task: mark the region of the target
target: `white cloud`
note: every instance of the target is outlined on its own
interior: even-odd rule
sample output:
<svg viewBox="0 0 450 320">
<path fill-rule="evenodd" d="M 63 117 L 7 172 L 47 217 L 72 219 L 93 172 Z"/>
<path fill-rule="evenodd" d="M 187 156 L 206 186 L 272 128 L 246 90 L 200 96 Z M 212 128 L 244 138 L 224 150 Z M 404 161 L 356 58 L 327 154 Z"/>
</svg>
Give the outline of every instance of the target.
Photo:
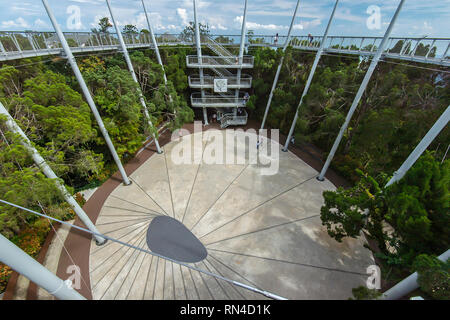
<svg viewBox="0 0 450 320">
<path fill-rule="evenodd" d="M 104 1 L 100 0 L 70 0 L 68 1 L 80 3 L 97 4 L 104 3 Z"/>
<path fill-rule="evenodd" d="M 12 7 L 7 8 L 12 11 L 18 12 L 22 15 L 27 16 L 34 16 L 42 14 L 42 8 L 35 4 L 24 2 L 20 3 L 16 3 L 11 6 Z"/>
<path fill-rule="evenodd" d="M 209 7 L 211 4 L 211 2 L 201 0 L 197 0 L 197 9 L 201 9 Z M 184 0 L 183 2 L 183 6 L 186 7 L 193 8 L 193 1 L 191 0 Z"/>
<path fill-rule="evenodd" d="M 246 27 L 247 29 L 256 30 L 279 30 L 289 28 L 286 26 L 271 24 L 262 24 L 254 22 L 246 21 Z M 243 16 L 236 16 L 234 20 L 235 22 L 239 24 L 239 26 L 242 26 Z"/>
<path fill-rule="evenodd" d="M 321 24 L 321 20 L 319 19 L 315 19 L 313 20 L 299 23 L 301 24 L 294 24 L 293 29 L 296 30 L 300 30 L 317 27 L 318 26 Z"/>
<path fill-rule="evenodd" d="M 290 26 L 286 25 L 266 24 L 262 24 L 254 22 L 251 22 L 247 21 L 246 24 L 247 29 L 258 30 L 267 30 L 271 31 L 284 30 L 288 30 Z M 314 20 L 303 22 L 298 24 L 294 24 L 293 27 L 294 30 L 301 30 L 315 27 L 321 24 L 321 20 L 319 19 L 314 19 Z M 235 24 L 239 24 L 239 28 L 242 24 L 243 16 L 236 16 L 234 20 Z"/>
<path fill-rule="evenodd" d="M 4 21 L 2 21 L 1 26 L 3 28 L 28 28 L 31 26 L 21 17 L 18 18 L 14 20 Z"/>
<path fill-rule="evenodd" d="M 187 13 L 186 9 L 182 8 L 177 8 L 177 13 L 180 18 L 181 18 L 183 26 L 184 25 L 188 25 L 189 23 L 187 15 Z"/>
<path fill-rule="evenodd" d="M 46 28 L 50 26 L 44 21 L 38 18 L 34 22 L 34 26 L 37 28 Z"/>
</svg>

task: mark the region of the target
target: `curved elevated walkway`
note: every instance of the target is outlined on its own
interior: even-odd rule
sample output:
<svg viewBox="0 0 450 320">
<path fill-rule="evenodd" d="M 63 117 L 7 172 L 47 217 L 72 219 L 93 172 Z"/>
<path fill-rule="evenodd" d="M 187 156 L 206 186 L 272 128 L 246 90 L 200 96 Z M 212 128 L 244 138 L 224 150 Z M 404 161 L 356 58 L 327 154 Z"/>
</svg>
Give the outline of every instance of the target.
<svg viewBox="0 0 450 320">
<path fill-rule="evenodd" d="M 0 31 L 0 61 L 4 61 L 42 56 L 61 55 L 61 46 L 54 32 L 22 32 Z M 405 38 L 391 37 L 386 50 L 383 54 L 383 58 L 396 59 L 446 66 L 450 65 L 449 51 L 450 47 L 450 38 Z M 329 36 L 324 49 L 324 53 L 332 53 L 368 56 L 373 56 L 383 37 Z M 73 53 L 108 51 L 114 51 L 119 49 L 117 34 L 113 33 L 99 34 L 88 32 L 65 32 L 66 39 L 70 40 L 70 45 Z M 322 36 L 314 36 L 311 42 L 307 36 L 296 36 L 290 41 L 293 48 L 301 50 L 317 51 L 322 40 Z M 153 45 L 148 35 L 138 34 L 133 36 L 129 34 L 123 34 L 124 40 L 128 49 L 153 48 Z M 279 47 L 283 46 L 286 36 L 281 36 L 275 42 L 275 36 L 259 35 L 254 35 L 248 46 Z M 159 46 L 166 46 L 193 45 L 192 41 L 181 38 L 179 34 L 156 35 Z M 234 63 L 234 56 L 231 66 L 227 57 L 218 62 L 213 57 L 204 61 L 209 61 L 209 67 L 218 68 L 217 64 L 224 64 L 231 68 L 241 67 Z M 211 41 L 215 42 L 215 49 L 220 45 L 224 47 L 235 46 L 234 42 L 226 44 L 219 44 L 213 40 L 213 36 L 201 39 L 202 45 L 212 49 Z M 195 67 L 204 66 L 198 63 L 194 55 L 191 60 L 187 59 L 189 64 Z M 242 67 L 253 67 L 253 59 L 243 63 Z M 232 41 L 239 39 L 239 35 L 229 35 Z M 227 55 L 222 50 L 220 55 Z"/>
</svg>

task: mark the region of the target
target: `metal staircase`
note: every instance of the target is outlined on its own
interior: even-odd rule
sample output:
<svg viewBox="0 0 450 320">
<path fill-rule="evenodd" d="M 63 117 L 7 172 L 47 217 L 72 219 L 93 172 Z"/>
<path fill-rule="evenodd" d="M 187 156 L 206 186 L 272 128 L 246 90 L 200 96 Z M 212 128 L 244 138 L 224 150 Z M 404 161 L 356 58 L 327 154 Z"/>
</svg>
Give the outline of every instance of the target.
<svg viewBox="0 0 450 320">
<path fill-rule="evenodd" d="M 235 126 L 236 125 L 244 125 L 247 123 L 248 117 L 248 113 L 244 110 L 242 110 L 242 114 L 238 115 L 239 114 L 229 113 L 225 113 L 220 115 L 220 125 L 222 129 L 226 128 L 231 125 Z"/>
<path fill-rule="evenodd" d="M 219 67 L 215 68 L 210 67 L 211 70 L 222 78 L 229 77 L 233 76 L 233 73 L 226 69 L 225 68 L 221 68 L 219 62 L 215 61 L 217 60 L 210 59 L 209 62 L 211 64 L 216 65 Z"/>
<path fill-rule="evenodd" d="M 202 40 L 202 42 L 204 42 L 208 48 L 212 50 L 216 55 L 224 57 L 231 57 L 234 55 L 219 43 L 214 40 L 211 36 L 207 35 L 205 35 Z M 232 63 L 234 61 L 230 60 L 231 64 Z"/>
<path fill-rule="evenodd" d="M 232 125 L 246 125 L 248 116 L 244 109 L 246 103 L 245 92 L 238 91 L 241 89 L 250 88 L 252 80 L 251 76 L 241 73 L 243 68 L 253 68 L 253 56 L 236 56 L 208 35 L 202 35 L 200 42 L 214 53 L 214 56 L 192 55 L 186 57 L 186 63 L 188 67 L 203 69 L 199 74 L 188 77 L 189 87 L 199 89 L 203 92 L 196 92 L 191 94 L 191 103 L 192 107 L 203 108 L 203 115 L 207 124 L 207 115 L 206 108 L 212 108 L 217 109 L 218 120 L 220 119 L 221 128 L 225 128 Z M 230 69 L 237 69 L 236 73 L 230 71 Z M 215 75 L 208 74 L 209 72 Z"/>
</svg>

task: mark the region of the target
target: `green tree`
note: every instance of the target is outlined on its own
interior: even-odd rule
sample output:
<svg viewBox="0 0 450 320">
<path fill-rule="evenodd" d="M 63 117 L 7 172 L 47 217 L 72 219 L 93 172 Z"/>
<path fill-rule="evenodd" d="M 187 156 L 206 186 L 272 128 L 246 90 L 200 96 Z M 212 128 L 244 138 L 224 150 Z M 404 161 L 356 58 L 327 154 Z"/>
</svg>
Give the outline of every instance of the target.
<svg viewBox="0 0 450 320">
<path fill-rule="evenodd" d="M 122 32 L 125 34 L 138 34 L 139 32 L 136 26 L 129 24 L 128 24 L 124 26 Z"/>
<path fill-rule="evenodd" d="M 97 33 L 107 33 L 109 32 L 108 29 L 113 26 L 112 25 L 110 22 L 108 17 L 104 17 L 100 19 L 98 24 L 99 26 L 96 30 L 96 28 L 91 29 L 92 32 Z"/>
<path fill-rule="evenodd" d="M 380 251 L 376 255 L 391 264 L 409 267 L 417 255 L 424 253 L 431 254 L 441 253 L 449 247 L 450 234 L 449 195 L 448 189 L 450 177 L 450 160 L 446 160 L 441 164 L 429 153 L 425 153 L 401 180 L 386 188 L 379 187 L 387 182 L 387 176 L 378 177 L 381 184 L 371 177 L 360 172 L 361 179 L 354 187 L 347 189 L 340 188 L 336 191 L 324 191 L 325 204 L 321 209 L 321 216 L 322 224 L 326 226 L 329 235 L 339 241 L 346 237 L 359 237 L 362 231 L 369 239 L 375 240 Z M 391 226 L 394 231 L 388 232 L 387 225 Z"/>
<path fill-rule="evenodd" d="M 6 117 L 0 115 L 0 129 L 1 133 L 0 138 L 0 191 L 1 199 L 17 204 L 24 207 L 37 209 L 38 200 L 43 207 L 49 207 L 58 204 L 62 199 L 59 191 L 52 180 L 45 177 L 34 164 L 26 149 L 20 144 L 21 140 L 20 136 L 9 131 L 5 124 Z M 36 220 L 35 217 L 23 211 L 7 205 L 0 204 L 0 232 L 7 237 L 11 238 L 22 230 L 24 226 L 31 224 Z M 53 210 L 49 210 L 49 214 L 53 214 Z"/>
<path fill-rule="evenodd" d="M 184 41 L 194 41 L 195 35 L 195 25 L 193 21 L 190 21 L 188 25 L 183 29 L 180 35 L 181 40 Z M 201 37 L 206 36 L 210 34 L 210 29 L 208 24 L 205 24 L 199 23 L 199 32 Z"/>
<path fill-rule="evenodd" d="M 418 282 L 420 289 L 433 298 L 433 299 L 446 300 L 450 300 L 450 258 L 445 263 L 436 258 L 438 257 L 422 254 L 417 256 L 413 265 L 413 270 L 418 271 Z"/>
</svg>

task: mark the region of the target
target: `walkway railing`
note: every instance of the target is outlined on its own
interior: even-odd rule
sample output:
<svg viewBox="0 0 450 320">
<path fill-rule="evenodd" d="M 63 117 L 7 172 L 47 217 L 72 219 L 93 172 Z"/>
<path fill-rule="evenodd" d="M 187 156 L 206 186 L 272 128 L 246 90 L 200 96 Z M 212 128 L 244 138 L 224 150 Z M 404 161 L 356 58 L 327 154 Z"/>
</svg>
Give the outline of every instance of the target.
<svg viewBox="0 0 450 320">
<path fill-rule="evenodd" d="M 224 68 L 220 65 L 219 61 L 214 59 L 210 59 L 208 62 L 209 62 L 209 66 L 214 65 L 216 66 L 214 67 L 210 67 L 211 70 L 215 73 L 221 77 L 230 77 L 234 75 L 228 70 Z M 225 62 L 230 63 L 228 60 Z M 203 62 L 203 57 L 202 60 Z"/>
<path fill-rule="evenodd" d="M 223 46 L 219 43 L 214 40 L 211 36 L 202 36 L 201 38 L 201 42 L 206 44 L 208 48 L 209 48 L 215 53 L 219 56 L 233 56 L 233 54 Z"/>
<path fill-rule="evenodd" d="M 206 68 L 212 68 L 216 67 L 225 68 L 253 68 L 254 60 L 254 56 L 244 56 L 241 62 L 238 57 L 234 56 L 227 57 L 217 56 L 202 56 L 200 63 L 198 56 L 194 55 L 187 55 L 186 58 L 186 63 L 188 67 L 200 67 L 202 66 Z"/>
<path fill-rule="evenodd" d="M 193 88 L 214 88 L 214 79 L 226 79 L 228 88 L 234 89 L 243 88 L 250 88 L 252 83 L 252 76 L 245 74 L 241 75 L 240 83 L 238 85 L 238 80 L 236 76 L 217 77 L 213 76 L 204 76 L 202 85 L 201 80 L 198 75 L 188 76 L 189 86 Z"/>
<path fill-rule="evenodd" d="M 237 97 L 233 94 L 234 95 L 224 95 L 220 96 L 214 95 L 207 95 L 201 96 L 201 93 L 192 93 L 191 96 L 191 105 L 194 107 L 245 107 L 245 101 L 243 97 L 243 93 L 240 93 L 239 97 Z"/>
<path fill-rule="evenodd" d="M 242 115 L 235 115 L 232 113 L 225 113 L 220 119 L 220 125 L 222 129 L 227 127 L 231 125 L 235 126 L 238 125 L 246 125 L 247 123 L 248 115 L 246 111 L 242 109 Z"/>
<path fill-rule="evenodd" d="M 430 38 L 426 37 L 418 38 L 390 37 L 383 56 L 390 58 L 445 65 L 450 65 L 450 58 L 449 54 L 450 38 Z M 324 52 L 363 55 L 374 55 L 382 40 L 382 37 L 366 37 L 344 36 L 328 36 L 324 48 Z M 323 36 L 314 36 L 312 37 L 304 36 L 293 37 L 290 42 L 291 46 L 298 49 L 309 50 L 318 50 L 323 40 Z M 281 47 L 284 43 L 286 37 L 279 37 L 277 42 L 273 36 L 265 36 L 251 40 L 250 38 L 250 45 L 259 46 L 265 46 L 272 45 Z"/>
<path fill-rule="evenodd" d="M 435 38 L 423 37 L 419 38 L 393 37 L 389 40 L 383 57 L 449 66 L 450 62 L 450 38 Z M 0 61 L 26 58 L 36 56 L 59 55 L 61 50 L 61 45 L 54 32 L 0 31 Z M 373 55 L 381 42 L 382 37 L 327 36 L 324 52 L 369 56 Z M 67 32 L 65 36 L 74 53 L 114 50 L 118 49 L 117 33 Z M 259 35 L 251 35 L 247 41 L 246 46 L 259 46 L 272 47 L 283 46 L 286 38 L 279 35 L 277 42 L 275 36 Z M 290 44 L 295 48 L 305 50 L 318 50 L 322 40 L 322 36 L 299 36 L 291 38 Z M 127 33 L 122 35 L 128 48 L 141 48 L 152 47 L 151 39 L 147 33 Z M 179 34 L 160 34 L 155 36 L 160 46 L 194 45 L 192 39 L 183 37 Z M 240 39 L 240 35 L 211 35 L 210 39 L 224 47 L 233 46 L 238 46 Z M 232 68 L 231 64 L 226 64 L 226 68 Z"/>
</svg>

